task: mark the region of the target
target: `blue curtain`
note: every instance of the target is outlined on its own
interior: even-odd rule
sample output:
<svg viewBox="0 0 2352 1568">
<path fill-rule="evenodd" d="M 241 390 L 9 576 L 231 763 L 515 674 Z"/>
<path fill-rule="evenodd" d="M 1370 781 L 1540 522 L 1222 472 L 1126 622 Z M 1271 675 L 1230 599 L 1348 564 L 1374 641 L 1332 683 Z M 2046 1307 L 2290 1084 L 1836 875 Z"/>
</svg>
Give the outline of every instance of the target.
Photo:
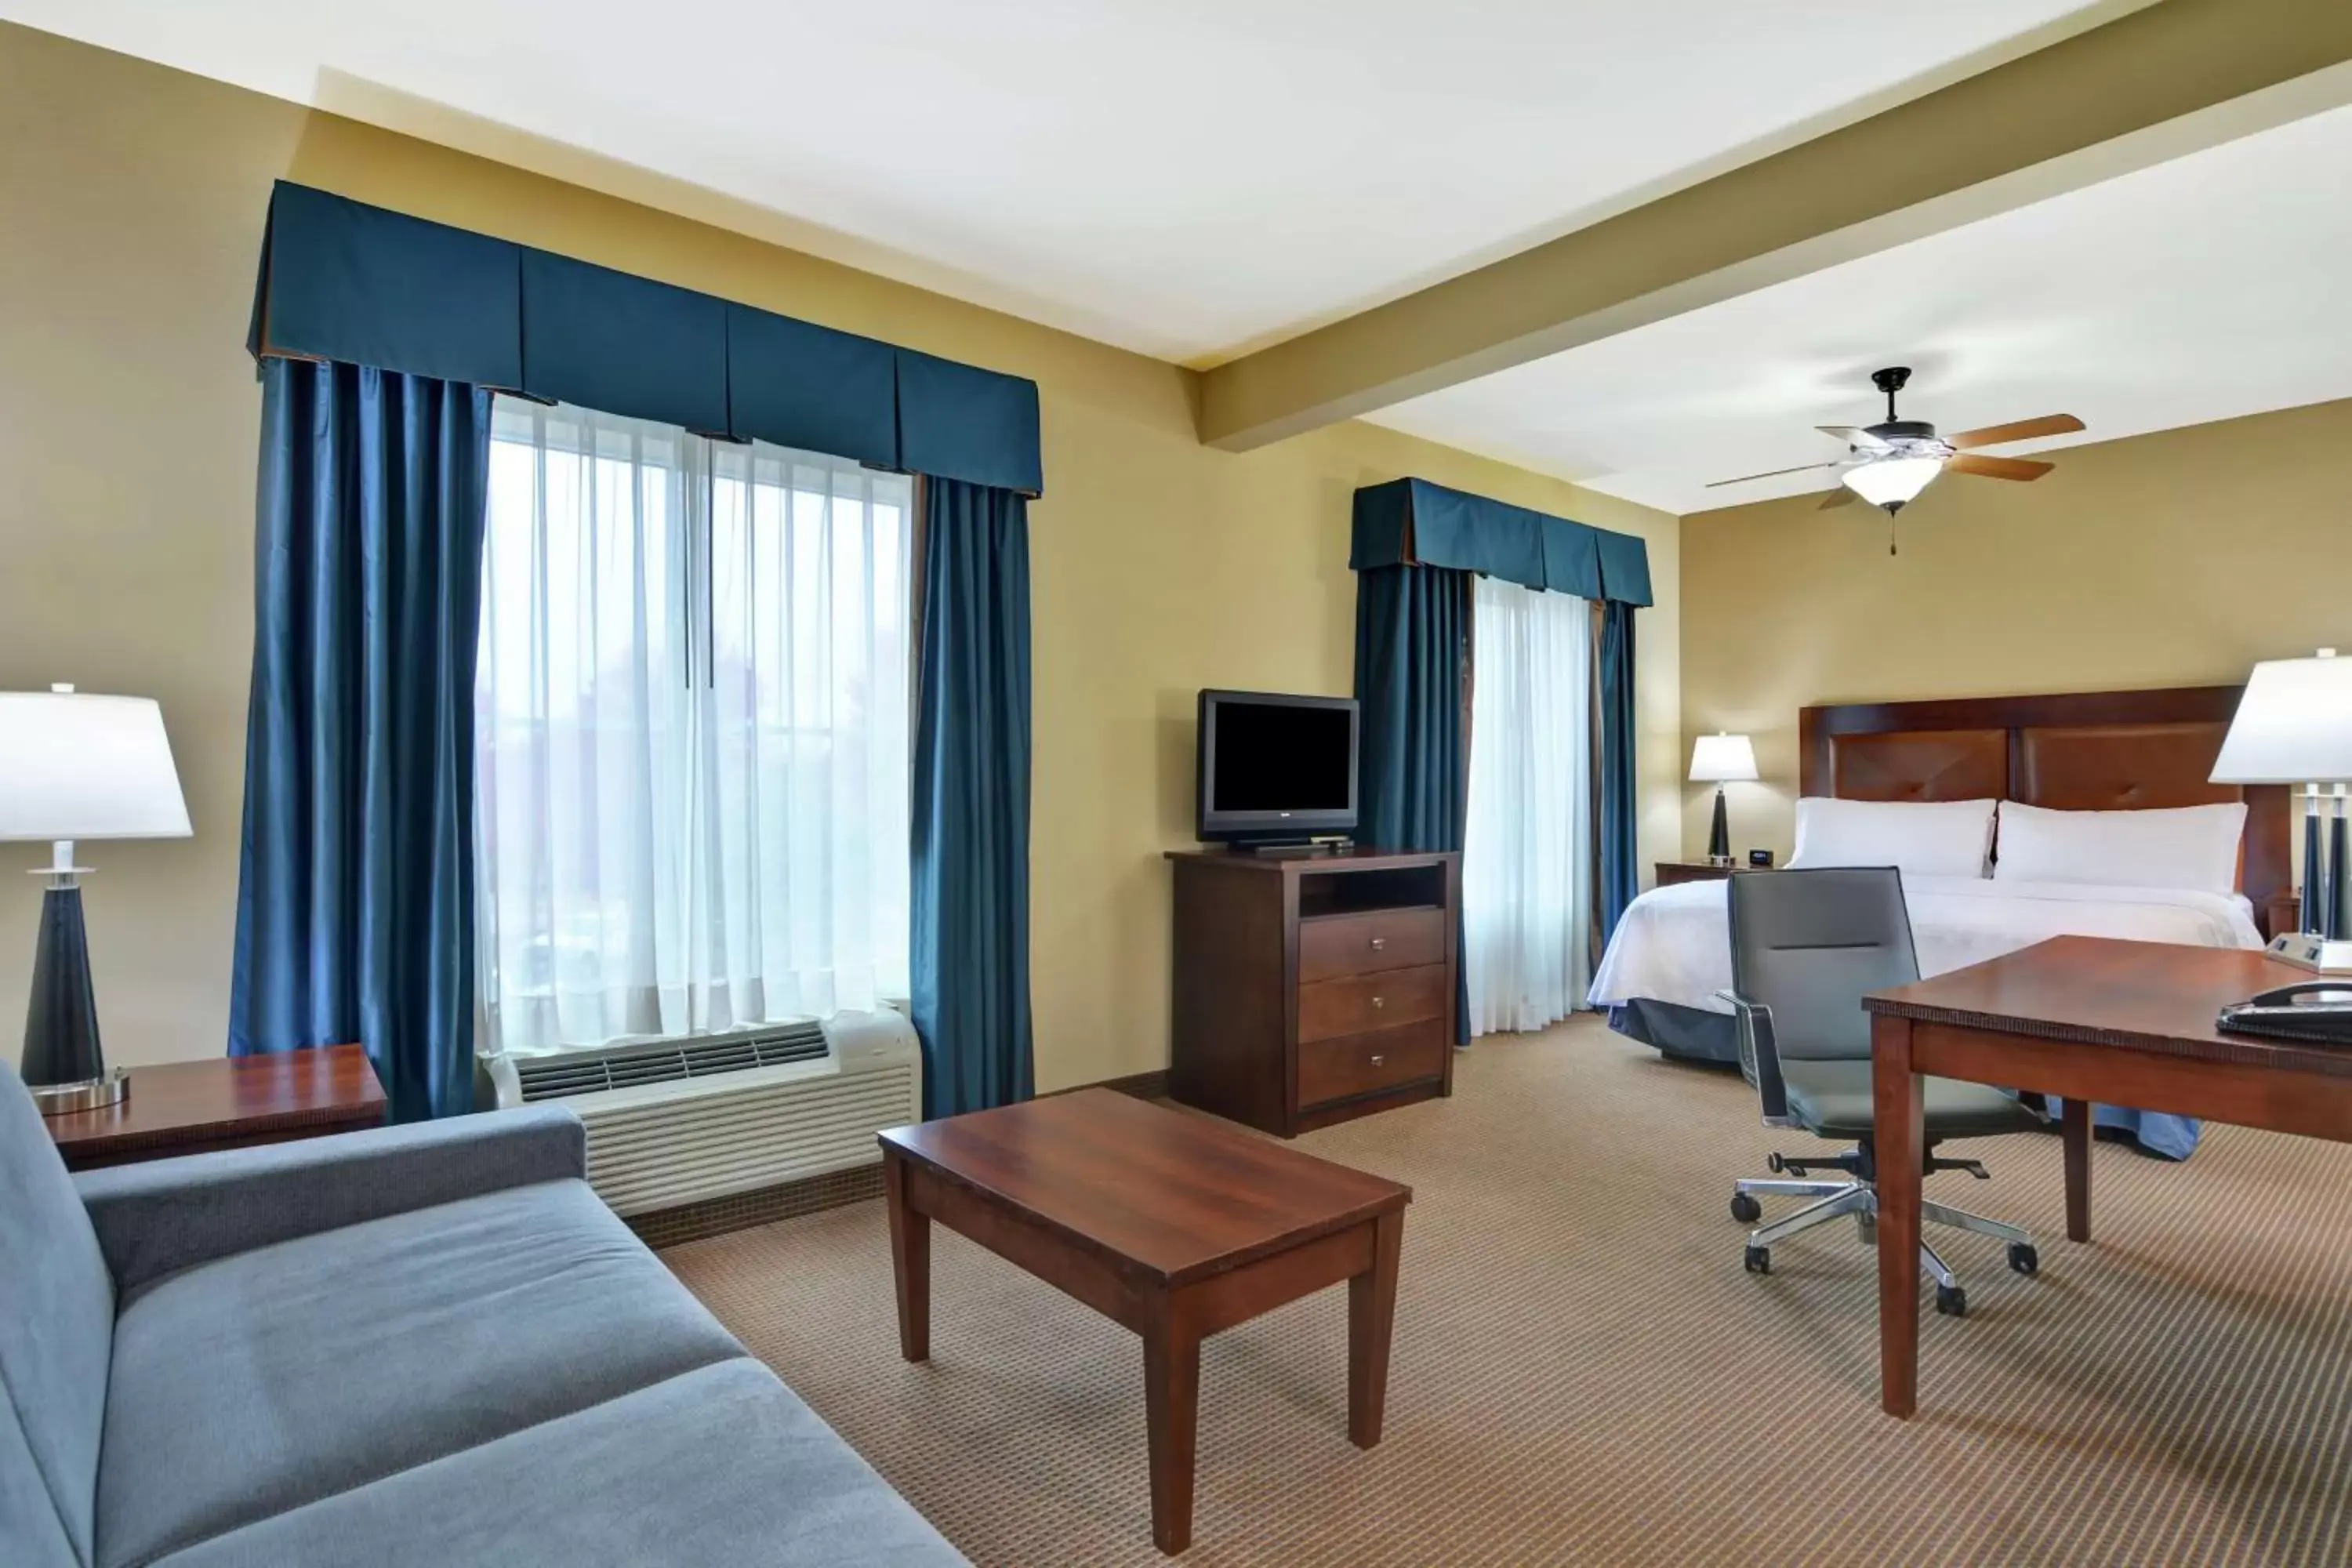
<svg viewBox="0 0 2352 1568">
<path fill-rule="evenodd" d="M 1599 657 L 1596 662 L 1596 704 L 1600 733 L 1598 765 L 1600 773 L 1596 883 L 1600 917 L 1597 940 L 1604 945 L 1624 910 L 1639 892 L 1637 849 L 1634 679 L 1634 605 L 1611 599 L 1602 603 Z"/>
<path fill-rule="evenodd" d="M 1014 491 L 950 479 L 926 478 L 912 793 L 911 984 L 914 1022 L 923 1045 L 925 1114 L 945 1116 L 1028 1100 L 1034 1092 L 1028 954 L 1028 868 L 1031 737 L 1030 606 L 1025 499 Z"/>
<path fill-rule="evenodd" d="M 1467 712 L 1472 647 L 1472 573 L 1440 567 L 1396 565 L 1362 570 L 1357 573 L 1355 689 L 1360 707 L 1360 840 L 1380 848 L 1417 851 L 1460 851 L 1464 848 L 1467 795 Z M 1457 1040 L 1466 1045 L 1469 1026 L 1465 971 L 1457 952 Z"/>
<path fill-rule="evenodd" d="M 265 359 L 256 618 L 229 1047 L 237 1056 L 354 1041 L 365 1045 L 399 1121 L 471 1110 L 474 1017 L 473 723 L 490 395 L 469 384 L 345 364 Z"/>
</svg>

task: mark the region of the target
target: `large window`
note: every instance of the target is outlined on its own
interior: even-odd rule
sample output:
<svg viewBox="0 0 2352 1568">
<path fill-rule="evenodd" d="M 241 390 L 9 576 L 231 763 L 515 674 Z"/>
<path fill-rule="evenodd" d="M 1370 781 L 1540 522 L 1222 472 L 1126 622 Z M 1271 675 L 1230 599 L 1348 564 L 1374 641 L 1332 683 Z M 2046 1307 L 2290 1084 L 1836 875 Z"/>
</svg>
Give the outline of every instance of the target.
<svg viewBox="0 0 2352 1568">
<path fill-rule="evenodd" d="M 1584 599 L 1479 576 L 1474 589 L 1475 672 L 1472 693 L 1471 743 L 1462 887 L 1466 988 L 1472 1034 L 1542 1028 L 1582 1005 L 1590 983 L 1591 911 L 1594 855 L 1591 813 L 1591 678 L 1592 605 Z"/>
<path fill-rule="evenodd" d="M 809 453 L 710 441 L 673 427 L 500 397 L 493 421 L 478 700 L 478 906 L 489 1047 L 521 1054 L 734 1029 L 905 996 L 908 935 L 908 627 L 911 480 Z"/>
</svg>

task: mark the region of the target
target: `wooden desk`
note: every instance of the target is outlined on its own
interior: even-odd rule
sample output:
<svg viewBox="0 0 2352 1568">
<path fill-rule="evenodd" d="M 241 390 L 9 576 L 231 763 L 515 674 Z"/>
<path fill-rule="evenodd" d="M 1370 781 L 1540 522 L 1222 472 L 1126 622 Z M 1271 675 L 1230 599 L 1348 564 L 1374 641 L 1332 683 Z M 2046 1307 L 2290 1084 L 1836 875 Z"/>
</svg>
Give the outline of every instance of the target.
<svg viewBox="0 0 2352 1568">
<path fill-rule="evenodd" d="M 44 1118 L 69 1169 L 78 1170 L 310 1137 L 378 1125 L 385 1119 L 385 1098 L 362 1046 L 348 1045 L 242 1058 L 222 1058 L 130 1068 L 128 1096 L 113 1106 Z"/>
<path fill-rule="evenodd" d="M 1349 1437 L 1361 1448 L 1381 1441 L 1402 1220 L 1411 1188 L 1281 1146 L 1224 1122 L 1096 1088 L 881 1132 L 902 1355 L 915 1363 L 929 1356 L 929 1223 L 935 1219 L 1142 1336 L 1153 1542 L 1165 1553 L 1183 1552 L 1191 1538 L 1201 1340 L 1342 1279 L 1349 1284 Z"/>
<path fill-rule="evenodd" d="M 2063 1096 L 2068 1239 L 2090 1241 L 2090 1105 L 2106 1103 L 2352 1142 L 2352 1051 L 2220 1034 L 2213 1026 L 2221 1005 L 2313 976 L 2255 952 L 2064 935 L 1988 962 L 1863 998 L 1872 1016 L 1877 1169 L 1882 1406 L 1888 1414 L 1908 1417 L 1916 1409 L 1919 1285 L 1918 1248 L 1922 1147 L 1921 1075 L 1937 1076 Z"/>
</svg>

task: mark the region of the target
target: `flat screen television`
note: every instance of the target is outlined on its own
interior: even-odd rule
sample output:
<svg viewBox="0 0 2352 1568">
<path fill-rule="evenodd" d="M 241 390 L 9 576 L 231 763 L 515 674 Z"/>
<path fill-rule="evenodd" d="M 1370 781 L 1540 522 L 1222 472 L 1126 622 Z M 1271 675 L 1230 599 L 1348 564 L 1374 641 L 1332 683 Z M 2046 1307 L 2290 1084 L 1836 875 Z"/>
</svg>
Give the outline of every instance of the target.
<svg viewBox="0 0 2352 1568">
<path fill-rule="evenodd" d="M 1198 837 L 1205 841 L 1302 841 L 1313 836 L 1352 833 L 1358 823 L 1358 704 L 1351 699 L 1202 689 L 1198 698 Z"/>
</svg>

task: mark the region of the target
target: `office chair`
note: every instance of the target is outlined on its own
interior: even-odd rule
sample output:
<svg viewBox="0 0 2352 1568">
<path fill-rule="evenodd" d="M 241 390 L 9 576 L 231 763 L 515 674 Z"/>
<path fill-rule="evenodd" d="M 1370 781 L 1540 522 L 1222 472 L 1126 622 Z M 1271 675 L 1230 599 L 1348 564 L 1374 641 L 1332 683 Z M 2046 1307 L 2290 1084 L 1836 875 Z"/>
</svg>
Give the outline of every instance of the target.
<svg viewBox="0 0 2352 1568">
<path fill-rule="evenodd" d="M 1718 994 L 1736 1010 L 1741 1070 L 1760 1095 L 1766 1126 L 1798 1129 L 1855 1148 L 1830 1156 L 1770 1157 L 1769 1168 L 1796 1179 L 1741 1179 L 1730 1202 L 1733 1217 L 1751 1226 L 1762 1216 L 1759 1196 L 1808 1197 L 1814 1203 L 1749 1233 L 1745 1261 L 1749 1272 L 1769 1274 L 1773 1244 L 1851 1214 L 1865 1243 L 1874 1239 L 1876 1207 L 1870 1016 L 1859 1005 L 1864 993 L 1917 980 L 1916 958 L 1899 874 L 1894 868 L 1824 868 L 1738 874 L 1729 879 L 1728 899 L 1734 990 Z M 1925 1173 L 1961 1169 L 1982 1180 L 1990 1175 L 1976 1160 L 1939 1158 L 1934 1152 L 1939 1142 L 2031 1131 L 2045 1120 L 1997 1089 L 1932 1077 L 1924 1081 Z M 1972 1231 L 2005 1241 L 2010 1268 L 2031 1276 L 2039 1257 L 2026 1230 L 1925 1199 L 1922 1221 Z M 1966 1293 L 1948 1265 L 1922 1237 L 1922 1264 L 1937 1281 L 1936 1309 L 1950 1316 L 1965 1315 Z M 1844 1180 L 1811 1179 L 1816 1166 L 1844 1172 Z"/>
</svg>

